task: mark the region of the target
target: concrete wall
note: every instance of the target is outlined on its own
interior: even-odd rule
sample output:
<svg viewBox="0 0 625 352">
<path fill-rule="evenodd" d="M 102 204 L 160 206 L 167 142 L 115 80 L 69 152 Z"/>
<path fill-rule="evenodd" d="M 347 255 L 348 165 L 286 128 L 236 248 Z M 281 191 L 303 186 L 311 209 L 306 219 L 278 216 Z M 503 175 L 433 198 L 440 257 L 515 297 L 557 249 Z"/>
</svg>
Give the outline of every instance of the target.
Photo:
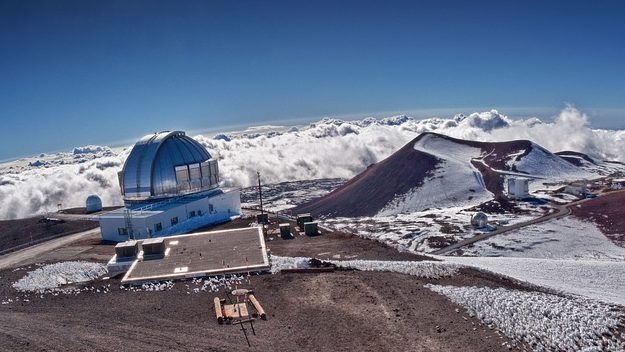
<svg viewBox="0 0 625 352">
<path fill-rule="evenodd" d="M 118 218 L 109 217 L 105 218 L 100 218 L 100 224 L 102 239 L 105 240 L 117 242 L 121 242 L 127 240 L 129 236 L 120 236 L 118 233 L 118 228 L 126 228 L 125 221 L 123 215 Z"/>
</svg>

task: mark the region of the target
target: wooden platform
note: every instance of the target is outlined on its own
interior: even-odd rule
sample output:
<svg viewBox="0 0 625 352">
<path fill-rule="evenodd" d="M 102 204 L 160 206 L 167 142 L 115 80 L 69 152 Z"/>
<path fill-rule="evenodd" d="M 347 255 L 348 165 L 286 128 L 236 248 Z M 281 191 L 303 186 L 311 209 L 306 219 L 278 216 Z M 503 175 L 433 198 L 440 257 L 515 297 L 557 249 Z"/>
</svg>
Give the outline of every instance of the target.
<svg viewBox="0 0 625 352">
<path fill-rule="evenodd" d="M 123 284 L 167 280 L 181 278 L 197 277 L 227 274 L 265 271 L 270 269 L 269 260 L 261 227 L 217 231 L 165 237 L 165 256 L 159 259 L 144 260 L 141 252 L 122 280 Z"/>
<path fill-rule="evenodd" d="M 224 314 L 226 318 L 245 318 L 249 317 L 249 314 L 246 303 L 239 303 L 237 304 L 232 304 L 224 305 Z"/>
</svg>

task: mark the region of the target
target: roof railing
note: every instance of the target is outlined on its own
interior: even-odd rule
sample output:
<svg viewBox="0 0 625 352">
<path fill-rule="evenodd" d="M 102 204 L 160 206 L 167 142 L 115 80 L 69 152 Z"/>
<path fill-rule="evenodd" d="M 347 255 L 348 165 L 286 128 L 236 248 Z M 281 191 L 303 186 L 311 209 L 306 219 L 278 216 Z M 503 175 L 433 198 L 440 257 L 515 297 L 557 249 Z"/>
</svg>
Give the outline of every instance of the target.
<svg viewBox="0 0 625 352">
<path fill-rule="evenodd" d="M 147 204 L 134 208 L 129 209 L 130 211 L 135 212 L 139 212 L 151 210 L 167 204 L 173 203 L 179 201 L 184 198 L 200 197 L 198 194 L 186 194 L 184 195 L 180 195 L 157 202 Z M 208 192 L 212 192 L 219 188 L 218 187 L 214 187 L 203 192 L 199 192 L 201 193 Z M 206 194 L 202 194 L 203 197 Z"/>
<path fill-rule="evenodd" d="M 153 208 L 168 204 L 178 200 L 178 199 L 184 197 L 182 196 L 177 196 L 179 197 L 169 198 L 165 200 L 154 203 L 150 203 L 130 210 L 133 211 L 139 211 L 139 212 L 143 211 L 147 211 L 153 209 Z"/>
</svg>

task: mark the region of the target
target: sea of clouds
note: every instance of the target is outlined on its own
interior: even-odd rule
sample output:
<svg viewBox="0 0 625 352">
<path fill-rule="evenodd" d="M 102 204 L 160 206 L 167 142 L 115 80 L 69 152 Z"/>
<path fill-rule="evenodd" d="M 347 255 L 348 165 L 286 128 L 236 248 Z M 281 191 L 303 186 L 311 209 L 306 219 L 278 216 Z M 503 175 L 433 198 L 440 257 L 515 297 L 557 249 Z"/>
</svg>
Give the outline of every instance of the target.
<svg viewBox="0 0 625 352">
<path fill-rule="evenodd" d="M 459 138 L 484 141 L 499 141 L 521 139 L 529 139 L 552 151 L 572 150 L 582 152 L 598 159 L 625 161 L 625 130 L 604 130 L 592 129 L 588 117 L 573 107 L 567 106 L 549 123 L 534 117 L 513 119 L 494 110 L 445 118 L 415 119 L 405 116 L 397 116 L 380 119 L 368 118 L 362 120 L 348 121 L 327 118 L 311 124 L 297 127 L 269 126 L 265 128 L 251 128 L 246 131 L 192 136 L 219 159 L 220 173 L 224 187 L 244 187 L 252 185 L 257 181 L 256 171 L 260 171 L 264 183 L 325 178 L 351 178 L 371 164 L 380 161 L 423 132 L 431 131 Z M 122 204 L 117 175 L 132 147 L 114 148 L 103 146 L 76 147 L 70 152 L 41 155 L 0 164 L 0 219 L 14 219 L 56 210 L 59 203 L 63 208 L 83 206 L 88 195 L 95 194 L 101 197 L 105 206 Z"/>
</svg>

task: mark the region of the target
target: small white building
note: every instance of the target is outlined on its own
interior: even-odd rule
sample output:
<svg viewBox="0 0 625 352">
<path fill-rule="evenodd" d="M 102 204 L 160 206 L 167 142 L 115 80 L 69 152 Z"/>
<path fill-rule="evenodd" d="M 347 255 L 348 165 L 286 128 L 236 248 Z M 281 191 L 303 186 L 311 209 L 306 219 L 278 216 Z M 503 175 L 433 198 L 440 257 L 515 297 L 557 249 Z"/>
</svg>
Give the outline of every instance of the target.
<svg viewBox="0 0 625 352">
<path fill-rule="evenodd" d="M 509 178 L 507 181 L 507 192 L 509 197 L 513 199 L 521 199 L 530 197 L 529 190 L 529 179 L 525 178 Z"/>
<path fill-rule="evenodd" d="M 213 159 L 205 148 L 196 141 L 179 131 L 173 132 L 162 132 L 146 136 L 136 143 L 128 157 L 119 176 L 120 188 L 124 197 L 125 207 L 100 215 L 99 220 L 103 240 L 119 242 L 185 233 L 197 228 L 216 223 L 227 221 L 241 213 L 240 190 L 224 190 L 218 187 L 219 177 L 217 160 Z"/>
<path fill-rule="evenodd" d="M 586 195 L 588 192 L 587 183 L 584 181 L 576 181 L 564 187 L 564 193 L 570 194 L 578 197 L 582 197 Z"/>
</svg>

